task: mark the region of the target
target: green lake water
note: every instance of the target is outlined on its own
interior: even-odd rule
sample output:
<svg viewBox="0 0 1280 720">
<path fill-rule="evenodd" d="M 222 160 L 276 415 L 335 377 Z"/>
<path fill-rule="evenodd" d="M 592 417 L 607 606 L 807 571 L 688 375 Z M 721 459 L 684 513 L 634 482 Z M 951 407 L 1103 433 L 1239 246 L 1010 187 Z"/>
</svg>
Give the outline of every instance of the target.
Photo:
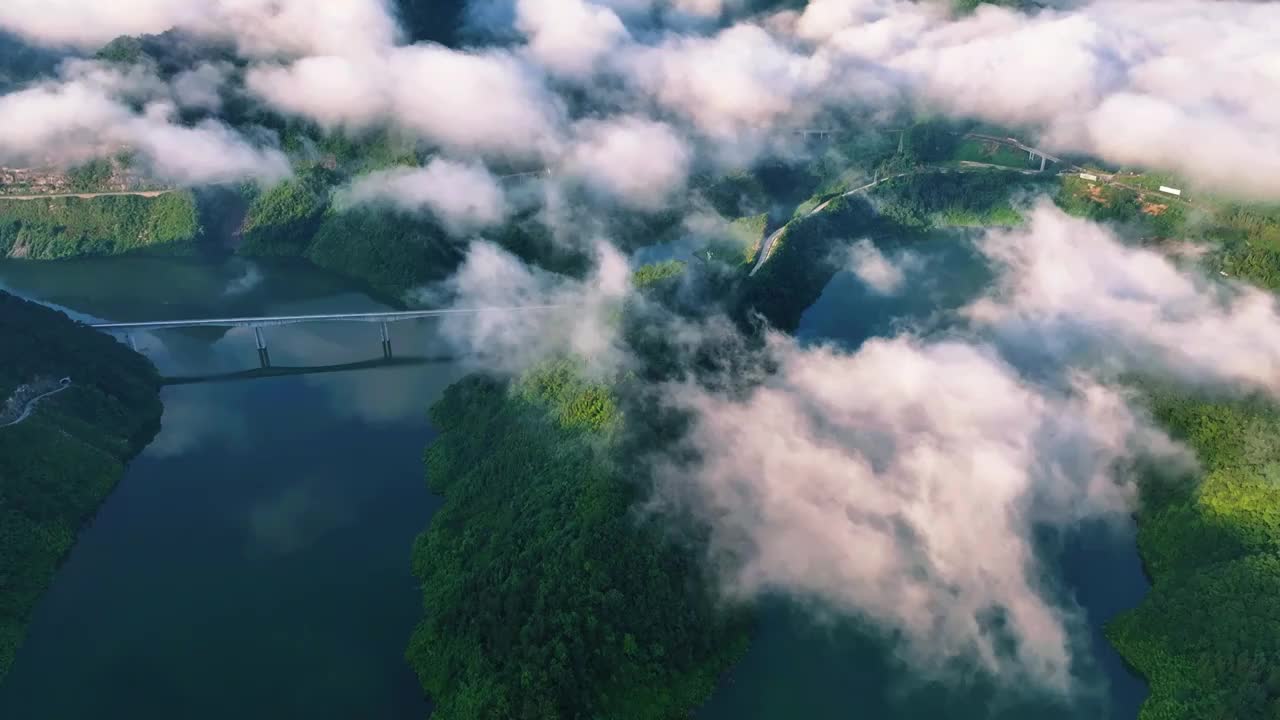
<svg viewBox="0 0 1280 720">
<path fill-rule="evenodd" d="M 1133 526 L 1109 527 L 1099 523 L 1058 538 L 1045 538 L 1043 561 L 1060 606 L 1080 608 L 1089 626 L 1073 640 L 1075 688 L 1069 697 L 1047 695 L 1037 689 L 953 675 L 944 680 L 923 675 L 899 658 L 892 644 L 856 621 L 816 623 L 814 614 L 781 597 L 765 604 L 759 630 L 748 653 L 699 716 L 703 720 L 963 720 L 1133 720 L 1148 690 L 1142 680 L 1132 674 L 1102 636 L 1103 623 L 1139 603 L 1149 588 L 1137 553 Z M 908 332 L 925 334 L 946 332 L 958 325 L 954 312 L 987 287 L 992 275 L 968 242 L 968 231 L 940 231 L 902 245 L 881 241 L 880 248 L 891 257 L 906 248 L 914 254 L 915 270 L 907 273 L 902 291 L 886 296 L 869 290 L 852 272 L 839 272 L 803 316 L 796 335 L 804 343 L 831 343 L 852 351 L 869 338 Z"/>
<path fill-rule="evenodd" d="M 422 602 L 409 566 L 410 545 L 440 502 L 425 487 L 420 456 L 432 433 L 426 408 L 464 370 L 449 363 L 425 362 L 406 366 L 165 387 L 163 427 L 83 533 L 38 608 L 15 666 L 0 691 L 0 718 L 40 720 L 116 719 L 423 718 L 429 707 L 402 655 Z M 309 267 L 175 259 L 128 259 L 46 264 L 0 264 L 0 287 L 99 318 L 121 321 L 240 315 L 366 311 L 385 308 L 349 286 Z M 166 375 L 209 376 L 258 367 L 252 331 L 139 333 L 138 346 Z M 382 358 L 378 325 L 352 324 L 275 327 L 267 335 L 275 367 L 328 365 Z M 393 344 L 400 357 L 439 355 L 442 349 L 425 321 L 393 325 Z"/>
<path fill-rule="evenodd" d="M 0 717 L 7 720 L 422 719 L 430 709 L 402 655 L 419 612 L 420 595 L 409 569 L 410 545 L 440 503 L 424 486 L 420 456 L 432 433 L 425 410 L 466 368 L 437 358 L 444 352 L 431 321 L 393 324 L 394 351 L 406 364 L 264 378 L 235 378 L 235 373 L 258 367 L 251 330 L 139 333 L 138 346 L 167 375 L 211 380 L 165 387 L 163 427 L 86 529 L 37 610 L 26 642 L 0 692 Z M 783 598 L 766 603 L 753 647 L 700 714 L 705 720 L 841 719 L 1134 718 L 1145 691 L 1100 637 L 1102 622 L 1139 601 L 1147 589 L 1129 530 L 1080 532 L 1049 559 L 1065 600 L 1081 604 L 1091 626 L 1077 641 L 1083 693 L 1067 702 L 980 683 L 940 684 L 898 661 L 891 645 L 854 624 L 822 624 Z M 343 281 L 304 265 L 182 259 L 131 258 L 44 264 L 0 262 L 0 288 L 95 318 L 119 321 L 376 310 L 385 307 Z M 953 242 L 924 248 L 942 274 L 930 285 L 896 299 L 871 295 L 851 274 L 838 275 L 806 316 L 799 337 L 854 347 L 868 336 L 947 324 L 936 308 L 955 307 L 986 281 L 980 265 Z M 381 358 L 377 325 L 329 324 L 274 328 L 267 335 L 275 368 L 334 366 Z"/>
</svg>

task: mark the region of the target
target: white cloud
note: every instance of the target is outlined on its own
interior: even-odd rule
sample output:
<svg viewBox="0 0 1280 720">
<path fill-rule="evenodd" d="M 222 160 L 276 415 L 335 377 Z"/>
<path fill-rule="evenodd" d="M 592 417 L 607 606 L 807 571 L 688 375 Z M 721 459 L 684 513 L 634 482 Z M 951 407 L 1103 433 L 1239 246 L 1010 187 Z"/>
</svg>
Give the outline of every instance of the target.
<svg viewBox="0 0 1280 720">
<path fill-rule="evenodd" d="M 231 128 L 216 121 L 205 121 L 193 126 L 181 126 L 171 121 L 172 108 L 153 106 L 143 116 L 133 118 L 118 129 L 121 145 L 136 151 L 155 177 L 185 186 L 232 182 L 249 178 L 271 183 L 291 175 L 290 161 L 278 150 L 253 146 Z"/>
<path fill-rule="evenodd" d="M 247 55 L 263 58 L 301 58 L 297 64 L 259 68 L 251 73 L 251 88 L 274 105 L 333 126 L 397 125 L 454 149 L 531 156 L 554 156 L 562 139 L 561 102 L 546 86 L 544 72 L 580 80 L 591 75 L 620 76 L 632 93 L 594 87 L 589 99 L 632 114 L 648 108 L 648 99 L 716 140 L 715 151 L 746 143 L 733 158 L 751 158 L 762 144 L 759 135 L 779 126 L 805 125 L 828 106 L 896 108 L 907 96 L 953 113 L 1038 128 L 1047 149 L 1096 153 L 1112 162 L 1170 169 L 1200 183 L 1271 198 L 1280 193 L 1280 111 L 1270 99 L 1280 93 L 1274 26 L 1280 25 L 1280 4 L 1199 0 L 1108 0 L 1050 3 L 1059 7 L 1027 13 L 988 6 L 957 20 L 943 3 L 900 0 L 811 0 L 802 12 L 781 12 L 717 29 L 717 22 L 685 23 L 678 18 L 737 19 L 753 4 L 715 0 L 523 0 L 490 3 L 530 40 L 512 55 L 494 49 L 471 54 L 430 47 L 397 47 L 398 33 L 386 0 L 315 3 L 308 0 L 142 0 L 105 4 L 92 0 L 10 0 L 0 6 L 0 27 L 47 42 L 99 43 L 122 33 L 159 32 L 172 26 L 204 37 L 235 40 Z"/>
<path fill-rule="evenodd" d="M 214 112 L 221 110 L 223 102 L 222 91 L 233 68 L 229 63 L 202 63 L 193 68 L 178 73 L 171 82 L 175 99 L 181 107 L 206 110 Z"/>
<path fill-rule="evenodd" d="M 136 151 L 138 158 L 155 177 L 185 185 L 235 181 L 250 177 L 270 182 L 290 175 L 289 161 L 278 149 L 255 146 L 224 124 L 210 120 L 189 127 L 175 123 L 176 106 L 163 92 L 164 84 L 134 73 L 122 74 L 89 64 L 74 64 L 67 67 L 68 79 L 60 82 L 51 81 L 0 97 L 0 114 L 9 120 L 0 125 L 0 163 L 69 165 L 129 148 Z M 140 113 L 117 97 L 146 104 Z"/>
<path fill-rule="evenodd" d="M 390 49 L 380 53 L 346 57 L 309 57 L 288 65 L 258 66 L 246 76 L 249 89 L 281 110 L 309 117 L 326 126 L 360 129 L 389 123 L 456 150 L 531 156 L 548 153 L 559 144 L 560 106 L 536 72 L 504 51 L 462 52 L 435 45 L 420 45 Z"/>
<path fill-rule="evenodd" d="M 1270 99 L 1280 93 L 1280 44 L 1275 43 L 1274 28 L 1280 25 L 1280 5 L 1273 3 L 1131 0 L 1102 0 L 1028 14 L 990 6 L 955 22 L 937 4 L 884 0 L 813 0 L 795 27 L 798 35 L 817 44 L 819 55 L 856 59 L 944 109 L 1008 124 L 1028 124 L 1041 128 L 1046 148 L 1097 153 L 1110 161 L 1170 169 L 1207 184 L 1269 196 L 1280 194 L 1280 111 Z"/>
<path fill-rule="evenodd" d="M 479 241 L 472 244 L 463 265 L 443 286 L 422 291 L 421 299 L 455 308 L 505 308 L 509 310 L 441 317 L 440 335 L 467 360 L 490 369 L 517 373 L 542 360 L 568 353 L 585 359 L 592 370 L 615 369 L 625 362 L 625 353 L 619 344 L 616 312 L 620 301 L 630 293 L 630 268 L 625 257 L 609 244 L 597 243 L 595 267 L 591 275 L 581 281 L 531 267 L 495 244 Z M 538 310 L 511 311 L 520 307 Z"/>
<path fill-rule="evenodd" d="M 901 639 L 903 652 L 914 666 L 942 671 L 956 659 L 973 661 L 990 671 L 1063 691 L 1070 690 L 1070 634 L 1078 616 L 1050 601 L 1031 537 L 1035 525 L 1069 526 L 1085 518 L 1123 519 L 1131 504 L 1132 486 L 1112 473 L 1119 461 L 1150 453 L 1184 462 L 1187 457 L 1131 410 L 1122 395 L 1079 377 L 1062 391 L 1029 385 L 991 349 L 955 341 L 928 343 L 908 338 L 871 341 L 852 355 L 825 346 L 805 349 L 777 336 L 771 341 L 779 372 L 744 397 L 726 397 L 693 385 L 673 386 L 667 396 L 695 419 L 688 441 L 698 460 L 690 464 L 661 463 L 662 498 L 703 520 L 710 528 L 711 553 L 729 592 L 741 598 L 779 592 L 870 619 Z M 989 620 L 1001 611 L 1017 651 L 1009 655 Z"/>
<path fill-rule="evenodd" d="M 233 40 L 246 53 L 261 55 L 295 55 L 361 52 L 392 45 L 399 32 L 386 0 L 342 0 L 327 2 L 308 0 L 74 0 L 6 0 L 0 6 L 0 27 L 36 42 L 52 45 L 75 45 L 87 48 L 100 46 L 120 35 L 160 34 L 172 28 L 215 39 Z"/>
<path fill-rule="evenodd" d="M 156 34 L 182 24 L 200 22 L 204 13 L 197 9 L 197 3 L 178 0 L 134 0 L 118 3 L 104 3 L 91 0 L 8 0 L 0 6 L 0 27 L 33 41 L 54 45 L 79 45 L 87 47 L 101 45 L 120 35 Z"/>
<path fill-rule="evenodd" d="M 872 290 L 881 295 L 895 295 L 900 292 L 906 280 L 907 272 L 918 267 L 920 261 L 917 255 L 907 252 L 903 252 L 892 258 L 886 257 L 870 239 L 863 239 L 852 245 L 849 250 L 849 265 L 855 275 Z"/>
<path fill-rule="evenodd" d="M 666 107 L 687 117 L 704 133 L 724 136 L 771 125 L 785 117 L 800 123 L 814 108 L 814 94 L 829 77 L 827 65 L 791 51 L 763 29 L 752 25 L 737 25 L 709 38 L 692 36 L 672 36 L 658 46 L 634 46 L 618 60 L 620 66 L 636 85 Z"/>
<path fill-rule="evenodd" d="M 592 74 L 601 58 L 620 43 L 631 38 L 619 17 L 610 9 L 582 0 L 518 0 L 516 27 L 529 38 L 529 51 L 542 65 L 556 72 L 579 77 Z"/>
<path fill-rule="evenodd" d="M 1032 212 L 1027 226 L 1015 230 L 990 232 L 978 246 L 1000 271 L 996 291 L 967 307 L 966 313 L 976 325 L 992 329 L 1005 341 L 1077 363 L 1100 363 L 1112 369 L 1170 373 L 1185 380 L 1246 385 L 1280 395 L 1280 314 L 1274 296 L 1253 287 L 1212 282 L 1194 271 L 1182 270 L 1167 256 L 1151 250 L 1123 245 L 1112 232 L 1094 223 L 1069 217 L 1045 201 Z"/>
<path fill-rule="evenodd" d="M 611 196 L 626 206 L 639 209 L 657 209 L 685 186 L 692 159 L 692 151 L 670 125 L 632 116 L 626 116 L 601 121 L 595 120 L 584 121 L 575 126 L 576 137 L 564 160 L 564 171 L 577 178 L 589 189 Z"/>
<path fill-rule="evenodd" d="M 498 224 L 506 218 L 509 209 L 502 189 L 492 174 L 482 165 L 460 163 L 434 157 L 424 168 L 398 168 L 374 172 L 359 178 L 338 194 L 338 203 L 346 204 L 387 203 L 409 212 L 429 211 L 454 233 L 463 233 Z"/>
</svg>

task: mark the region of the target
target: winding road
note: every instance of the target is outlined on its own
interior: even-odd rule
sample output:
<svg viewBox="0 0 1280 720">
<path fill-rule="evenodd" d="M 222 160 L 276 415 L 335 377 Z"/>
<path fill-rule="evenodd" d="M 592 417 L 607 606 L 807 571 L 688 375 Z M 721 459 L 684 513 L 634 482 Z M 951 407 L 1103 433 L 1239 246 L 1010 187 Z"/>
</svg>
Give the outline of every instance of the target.
<svg viewBox="0 0 1280 720">
<path fill-rule="evenodd" d="M 794 217 L 770 235 L 762 245 L 749 276 L 754 276 L 769 259 L 778 241 L 793 222 L 820 213 L 837 199 L 851 196 L 868 191 L 885 182 L 912 175 L 935 172 L 942 173 L 981 169 L 996 169 L 1032 175 L 1041 174 L 1040 170 L 1016 168 L 1000 165 L 969 161 L 961 161 L 958 165 L 938 165 L 924 166 L 897 174 L 875 179 L 870 183 L 850 190 L 826 200 L 799 218 Z M 1058 157 L 1026 144 L 1014 138 L 1006 138 L 967 132 L 963 137 L 999 144 L 1043 157 L 1063 167 L 1066 171 L 1058 174 L 1073 175 L 1092 172 L 1098 176 L 1100 182 L 1122 188 L 1142 195 L 1153 192 L 1151 190 L 1126 184 L 1118 179 L 1116 174 L 1101 174 L 1065 161 Z M 1161 199 L 1180 203 L 1193 207 L 1197 205 L 1184 197 L 1160 195 Z"/>
<path fill-rule="evenodd" d="M 753 277 L 768 260 L 777 242 L 785 232 L 796 219 L 794 217 L 769 236 L 762 245 L 756 259 L 756 263 L 748 275 Z M 824 210 L 837 199 L 854 195 L 871 189 L 884 182 L 912 174 L 919 171 L 913 171 L 885 177 L 851 190 L 829 199 L 816 206 L 803 216 L 807 218 Z"/>
<path fill-rule="evenodd" d="M 1038 171 L 974 162 L 964 162 L 959 167 L 951 166 L 927 166 L 875 179 L 871 182 L 830 198 L 816 206 L 800 218 L 793 218 L 779 228 L 766 239 L 758 254 L 755 266 L 750 271 L 749 276 L 754 276 L 770 257 L 777 242 L 793 222 L 799 219 L 810 217 L 825 210 L 835 200 L 863 193 L 889 181 L 909 176 L 926 173 L 966 172 L 982 169 L 997 169 L 1026 174 L 1037 174 Z"/>
<path fill-rule="evenodd" d="M 57 388 L 51 391 L 42 394 L 33 398 L 27 402 L 21 414 L 18 418 L 6 424 L 0 425 L 0 428 L 8 427 L 16 425 L 24 421 L 31 415 L 39 401 L 46 398 L 61 392 L 70 387 L 72 384 L 69 378 L 64 378 Z"/>
</svg>

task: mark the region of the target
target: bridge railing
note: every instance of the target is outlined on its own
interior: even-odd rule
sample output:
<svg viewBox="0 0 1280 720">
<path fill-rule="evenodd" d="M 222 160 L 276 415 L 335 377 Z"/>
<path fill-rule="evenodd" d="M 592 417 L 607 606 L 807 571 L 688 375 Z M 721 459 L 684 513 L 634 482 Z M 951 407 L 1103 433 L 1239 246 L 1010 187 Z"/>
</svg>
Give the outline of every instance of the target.
<svg viewBox="0 0 1280 720">
<path fill-rule="evenodd" d="M 545 305 L 477 308 L 457 308 L 411 311 L 250 317 L 189 319 L 183 320 L 104 323 L 92 324 L 93 328 L 105 331 L 120 330 L 149 330 L 206 327 L 265 327 L 295 324 L 327 322 L 357 322 L 384 323 L 456 315 L 476 315 L 490 313 L 507 313 L 541 311 L 568 307 L 562 303 Z"/>
<path fill-rule="evenodd" d="M 401 321 L 462 315 L 505 314 L 543 311 L 571 307 L 569 303 L 504 307 L 456 308 L 392 312 L 351 313 L 250 317 L 215 318 L 157 321 L 102 323 L 90 324 L 92 328 L 111 333 L 122 332 L 132 348 L 138 350 L 133 332 L 204 327 L 244 327 L 253 329 L 260 365 L 265 368 L 271 365 L 266 339 L 262 330 L 267 327 L 312 323 L 351 322 L 380 324 L 383 355 L 386 359 L 392 357 L 391 340 L 388 324 Z"/>
</svg>

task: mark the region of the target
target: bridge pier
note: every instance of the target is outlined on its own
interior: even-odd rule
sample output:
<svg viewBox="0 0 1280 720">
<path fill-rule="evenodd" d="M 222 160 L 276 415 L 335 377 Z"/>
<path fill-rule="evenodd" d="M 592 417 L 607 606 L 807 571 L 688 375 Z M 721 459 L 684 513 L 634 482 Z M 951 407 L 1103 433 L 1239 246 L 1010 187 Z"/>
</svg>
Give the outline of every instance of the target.
<svg viewBox="0 0 1280 720">
<path fill-rule="evenodd" d="M 138 352 L 138 349 L 135 336 L 131 333 L 126 333 L 126 338 L 128 343 L 133 351 Z"/>
<path fill-rule="evenodd" d="M 1041 155 L 1040 158 L 1041 161 L 1040 166 L 1040 172 L 1043 172 L 1046 168 L 1046 160 L 1045 156 Z"/>
<path fill-rule="evenodd" d="M 265 369 L 271 367 L 271 363 L 265 339 L 260 326 L 254 326 L 254 331 L 260 367 Z"/>
<path fill-rule="evenodd" d="M 264 331 L 268 327 L 316 322 L 353 322 L 376 323 L 380 325 L 384 356 L 390 358 L 392 352 L 389 324 L 397 321 L 453 315 L 460 313 L 475 314 L 486 312 L 524 312 L 541 311 L 568 306 L 571 304 L 549 304 L 508 307 L 481 308 L 466 310 L 446 309 L 393 312 L 372 312 L 336 314 L 214 318 L 146 322 L 100 323 L 89 325 L 95 329 L 109 333 L 136 350 L 137 346 L 133 333 L 170 329 L 204 327 L 240 328 L 253 328 L 255 343 L 261 366 L 266 369 L 271 363 Z"/>
</svg>

